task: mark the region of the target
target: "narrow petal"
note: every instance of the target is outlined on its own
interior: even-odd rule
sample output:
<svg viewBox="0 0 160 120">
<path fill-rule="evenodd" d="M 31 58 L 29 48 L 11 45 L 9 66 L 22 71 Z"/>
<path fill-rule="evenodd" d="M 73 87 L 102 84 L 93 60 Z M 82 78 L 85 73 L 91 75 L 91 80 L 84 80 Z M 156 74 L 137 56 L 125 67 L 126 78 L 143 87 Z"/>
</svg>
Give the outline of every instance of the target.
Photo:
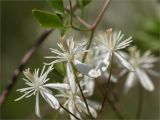
<svg viewBox="0 0 160 120">
<path fill-rule="evenodd" d="M 36 102 L 35 109 L 36 115 L 40 118 L 41 118 L 39 105 L 39 91 L 36 95 Z"/>
<path fill-rule="evenodd" d="M 134 70 L 133 66 L 124 59 L 119 53 L 115 52 L 114 53 L 122 65 L 128 69 L 130 71 L 134 71 Z"/>
<path fill-rule="evenodd" d="M 108 66 L 109 66 L 110 61 L 112 54 L 111 52 L 107 52 L 103 60 L 103 61 L 107 67 Z"/>
<path fill-rule="evenodd" d="M 54 109 L 58 109 L 60 106 L 58 100 L 51 94 L 50 93 L 41 91 L 41 94 L 42 96 L 50 106 Z"/>
<path fill-rule="evenodd" d="M 69 82 L 72 92 L 75 92 L 76 90 L 76 86 L 74 74 L 72 68 L 71 64 L 67 63 L 67 74 Z"/>
<path fill-rule="evenodd" d="M 134 72 L 130 72 L 128 75 L 126 80 L 124 92 L 127 93 L 128 93 L 128 90 L 134 85 L 135 77 L 135 73 Z"/>
<path fill-rule="evenodd" d="M 82 108 L 80 109 L 87 114 L 89 114 L 86 108 L 86 107 L 85 103 L 80 100 L 79 100 L 76 102 L 80 105 L 78 106 Z M 95 109 L 90 106 L 88 106 L 92 116 L 95 118 L 97 117 L 97 113 Z"/>
<path fill-rule="evenodd" d="M 144 71 L 140 69 L 136 69 L 137 76 L 139 77 L 140 81 L 140 82 L 145 89 L 149 91 L 153 91 L 154 90 L 154 86 L 152 82 L 148 76 Z"/>
<path fill-rule="evenodd" d="M 30 93 L 34 91 L 34 89 L 32 89 L 26 92 L 25 93 L 25 94 L 20 97 L 14 100 L 17 101 L 18 101 L 22 99 L 29 94 L 32 94 Z"/>
<path fill-rule="evenodd" d="M 73 114 L 75 114 L 75 108 L 74 104 L 70 101 L 68 104 L 68 110 Z M 77 119 L 70 114 L 70 119 L 73 120 L 77 120 Z"/>
<path fill-rule="evenodd" d="M 43 86 L 48 87 L 54 89 L 61 90 L 62 89 L 67 90 L 71 89 L 70 88 L 68 84 L 58 83 L 48 83 L 50 84 L 46 84 Z"/>
<path fill-rule="evenodd" d="M 81 62 L 79 60 L 74 60 L 74 62 L 76 68 L 79 72 L 81 72 L 83 75 L 89 76 L 89 77 L 95 77 L 95 76 L 93 76 L 89 73 L 92 72 L 93 68 L 90 66 L 84 63 Z M 94 72 L 96 72 L 95 70 Z M 97 77 L 97 76 L 96 77 Z"/>
<path fill-rule="evenodd" d="M 158 71 L 155 71 L 151 69 L 148 69 L 147 72 L 154 76 L 159 77 L 160 77 L 160 75 Z"/>
<path fill-rule="evenodd" d="M 90 77 L 85 76 L 85 80 L 84 83 L 85 81 L 85 86 L 88 91 L 87 94 L 87 96 L 89 96 L 93 95 L 95 86 L 95 82 L 93 78 L 88 78 Z"/>
</svg>

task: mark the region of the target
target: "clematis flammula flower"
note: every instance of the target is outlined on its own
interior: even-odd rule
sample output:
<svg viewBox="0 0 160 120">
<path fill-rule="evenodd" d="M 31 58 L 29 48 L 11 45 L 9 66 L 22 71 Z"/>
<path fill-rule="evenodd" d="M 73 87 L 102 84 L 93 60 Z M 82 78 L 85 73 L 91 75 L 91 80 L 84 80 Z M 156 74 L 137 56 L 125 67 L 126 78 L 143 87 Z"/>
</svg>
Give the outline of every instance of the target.
<svg viewBox="0 0 160 120">
<path fill-rule="evenodd" d="M 86 74 L 86 72 L 87 74 L 89 70 L 90 72 L 91 67 L 88 67 L 88 66 L 84 64 L 79 61 L 80 58 L 82 53 L 87 52 L 89 52 L 85 49 L 86 45 L 86 42 L 85 41 L 79 42 L 81 43 L 75 44 L 75 41 L 74 43 L 73 38 L 68 38 L 70 39 L 65 40 L 62 38 L 60 42 L 59 44 L 58 42 L 58 48 L 59 46 L 60 50 L 54 49 L 51 48 L 51 52 L 57 55 L 55 56 L 49 56 L 45 58 L 49 58 L 56 59 L 54 60 L 50 63 L 48 64 L 54 64 L 60 62 L 67 62 L 67 78 L 68 76 L 70 86 L 72 91 L 75 92 L 76 90 L 75 75 L 74 77 L 72 65 L 74 64 L 76 68 Z M 87 70 L 87 72 L 85 71 L 83 70 Z"/>
<path fill-rule="evenodd" d="M 138 81 L 136 80 L 139 80 L 141 84 L 145 89 L 149 91 L 153 91 L 154 90 L 154 86 L 151 80 L 147 74 L 147 72 L 152 74 L 153 73 L 157 73 L 151 69 L 154 67 L 154 63 L 159 60 L 157 59 L 159 58 L 157 58 L 152 55 L 151 56 L 151 51 L 146 51 L 141 57 L 140 52 L 136 47 L 132 47 L 128 50 L 130 50 L 130 56 L 128 56 L 130 62 L 131 62 L 135 69 L 135 72 L 130 72 L 127 77 L 127 79 L 125 85 L 125 91 L 126 93 L 129 89 L 130 88 Z M 126 71 L 124 72 L 122 73 L 124 73 L 128 72 Z"/>
<path fill-rule="evenodd" d="M 68 109 L 68 110 L 79 118 L 82 119 L 84 114 L 89 115 L 84 101 L 83 100 L 80 96 L 81 94 L 79 89 L 78 88 L 74 94 L 71 90 L 63 91 L 65 90 L 61 90 L 61 93 L 56 95 L 56 97 L 58 97 L 62 99 L 62 101 L 65 100 L 63 106 Z M 97 117 L 96 106 L 99 106 L 99 104 L 96 105 L 96 102 L 95 105 L 94 103 L 95 107 L 90 106 L 94 104 L 90 104 L 93 102 L 87 101 L 89 109 L 91 113 L 92 117 L 96 118 Z M 90 95 L 87 93 L 90 92 L 90 91 L 83 89 L 83 93 L 86 95 Z M 71 120 L 75 120 L 75 119 L 71 114 L 70 117 Z M 81 87 L 84 88 L 83 85 L 83 83 L 81 83 Z M 63 109 L 60 109 L 60 112 L 63 112 Z"/>
<path fill-rule="evenodd" d="M 54 109 L 58 109 L 60 105 L 59 104 L 58 100 L 54 97 L 51 90 L 47 88 L 49 88 L 59 90 L 66 89 L 64 90 L 70 89 L 68 84 L 60 83 L 46 83 L 49 79 L 47 77 L 50 71 L 54 69 L 53 68 L 52 66 L 49 66 L 47 70 L 45 72 L 45 65 L 39 75 L 39 69 L 35 69 L 33 73 L 33 75 L 30 71 L 30 69 L 27 69 L 23 72 L 26 78 L 24 78 L 22 79 L 26 82 L 24 83 L 30 87 L 23 88 L 16 90 L 22 93 L 24 93 L 25 94 L 15 100 L 16 101 L 18 101 L 22 99 L 23 98 L 27 98 L 33 95 L 36 96 L 35 111 L 37 116 L 40 117 L 41 117 L 40 113 L 39 100 L 39 94 L 43 95 L 42 96 L 50 106 Z"/>
<path fill-rule="evenodd" d="M 123 49 L 130 45 L 130 44 L 132 41 L 132 37 L 130 37 L 124 40 L 122 39 L 124 36 L 124 34 L 121 34 L 121 31 L 117 33 L 117 32 L 112 33 L 112 29 L 108 29 L 107 28 L 106 33 L 100 34 L 98 39 L 100 43 L 97 48 L 101 50 L 103 59 L 101 65 L 100 63 L 99 69 L 102 69 L 100 70 L 105 71 L 108 67 L 110 62 L 113 57 L 116 58 L 117 58 L 118 62 L 119 60 L 121 64 L 130 71 L 134 71 L 134 69 L 131 64 L 126 61 L 121 55 L 119 52 Z M 103 66 L 105 65 L 106 67 Z"/>
</svg>

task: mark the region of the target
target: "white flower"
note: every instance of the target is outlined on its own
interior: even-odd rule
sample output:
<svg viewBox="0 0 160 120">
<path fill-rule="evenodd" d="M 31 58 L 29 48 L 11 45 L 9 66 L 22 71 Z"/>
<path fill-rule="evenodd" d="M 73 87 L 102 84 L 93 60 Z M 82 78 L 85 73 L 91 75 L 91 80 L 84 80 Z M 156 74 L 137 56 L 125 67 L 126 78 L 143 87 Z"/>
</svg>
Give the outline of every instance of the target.
<svg viewBox="0 0 160 120">
<path fill-rule="evenodd" d="M 74 41 L 73 42 L 73 38 L 70 38 L 66 40 L 66 41 L 62 39 L 58 45 L 58 46 L 60 49 L 61 50 L 53 49 L 51 47 L 51 52 L 57 55 L 55 56 L 49 56 L 45 58 L 48 58 L 57 59 L 48 64 L 54 64 L 60 62 L 67 62 L 67 74 L 69 81 L 70 86 L 72 91 L 75 92 L 76 90 L 75 76 L 74 76 L 72 63 L 74 64 L 77 69 L 81 72 L 85 74 L 89 73 L 89 72 L 92 68 L 84 64 L 79 61 L 80 58 L 82 53 L 87 52 L 86 48 L 85 50 L 86 45 L 86 41 L 85 43 L 84 41 L 77 44 L 76 45 Z"/>
<path fill-rule="evenodd" d="M 146 51 L 141 57 L 140 55 L 140 51 L 137 50 L 136 47 L 131 47 L 130 50 L 130 57 L 128 56 L 130 60 L 130 61 L 134 67 L 135 68 L 135 72 L 130 72 L 127 77 L 127 79 L 125 85 L 125 91 L 126 93 L 129 89 L 130 88 L 137 82 L 137 77 L 143 87 L 147 90 L 149 91 L 153 91 L 154 90 L 154 86 L 151 80 L 147 74 L 147 72 L 152 74 L 153 73 L 155 72 L 151 69 L 154 67 L 154 64 L 158 59 L 152 55 L 150 51 Z"/>
<path fill-rule="evenodd" d="M 33 75 L 30 71 L 30 69 L 27 69 L 23 72 L 26 78 L 24 78 L 25 84 L 29 86 L 28 87 L 19 89 L 16 91 L 22 92 L 20 93 L 24 93 L 25 94 L 15 100 L 16 101 L 21 100 L 23 98 L 27 98 L 33 95 L 36 96 L 35 111 L 37 116 L 40 117 L 41 117 L 40 113 L 39 102 L 39 94 L 43 95 L 42 96 L 50 106 L 54 109 L 58 109 L 60 105 L 59 104 L 58 100 L 53 96 L 52 91 L 51 91 L 47 88 L 50 88 L 58 90 L 66 89 L 70 89 L 68 85 L 69 84 L 58 83 L 52 84 L 54 83 L 47 83 L 46 85 L 46 82 L 50 79 L 46 77 L 48 76 L 48 75 L 51 70 L 53 70 L 52 66 L 49 66 L 47 70 L 45 72 L 45 66 L 44 66 L 40 74 L 39 73 L 39 69 L 35 69 L 35 72 L 34 70 Z"/>
<path fill-rule="evenodd" d="M 83 101 L 81 97 L 79 97 L 80 93 L 79 90 L 75 93 L 74 93 L 70 90 L 66 90 L 68 91 L 61 91 L 61 94 L 56 95 L 56 96 L 64 99 L 65 101 L 63 105 L 66 108 L 72 113 L 78 117 L 78 118 L 82 119 L 82 116 L 80 116 L 84 114 L 84 113 L 88 115 L 89 115 L 84 101 Z M 92 116 L 95 118 L 97 117 L 97 113 L 94 107 L 91 107 L 91 105 L 89 105 L 89 101 L 87 101 L 88 105 L 90 111 Z M 70 119 L 73 120 L 75 120 L 75 118 L 71 115 L 70 114 Z M 83 91 L 84 94 L 88 91 L 84 90 Z M 60 109 L 61 112 L 64 112 L 62 111 L 64 110 Z M 96 104 L 95 106 L 97 106 Z"/>
<path fill-rule="evenodd" d="M 117 33 L 117 32 L 112 33 L 112 29 L 107 29 L 106 33 L 100 34 L 98 39 L 100 43 L 98 47 L 97 48 L 101 50 L 103 57 L 102 55 L 103 59 L 103 60 L 101 64 L 99 69 L 102 69 L 100 70 L 105 71 L 108 67 L 111 60 L 112 56 L 118 59 L 122 65 L 126 68 L 131 71 L 134 71 L 134 69 L 130 63 L 129 63 L 124 59 L 125 58 L 121 56 L 119 52 L 120 52 L 120 50 L 125 48 L 130 45 L 130 44 L 132 41 L 132 37 L 130 37 L 124 40 L 122 39 L 124 35 L 125 34 L 121 34 L 121 31 Z M 107 67 L 104 67 L 104 63 L 105 65 Z M 103 70 L 102 68 L 103 66 Z"/>
<path fill-rule="evenodd" d="M 89 76 L 84 76 L 83 83 L 85 85 L 83 85 L 88 92 L 87 91 L 87 96 L 89 96 L 93 95 L 95 86 L 95 82 L 94 78 L 88 77 Z"/>
</svg>

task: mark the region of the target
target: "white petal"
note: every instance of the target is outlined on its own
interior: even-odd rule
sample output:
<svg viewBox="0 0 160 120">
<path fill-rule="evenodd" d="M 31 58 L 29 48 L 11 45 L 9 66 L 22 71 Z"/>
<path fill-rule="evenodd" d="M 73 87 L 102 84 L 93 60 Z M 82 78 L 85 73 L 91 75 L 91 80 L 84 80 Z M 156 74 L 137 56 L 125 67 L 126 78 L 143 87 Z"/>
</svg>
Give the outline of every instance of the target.
<svg viewBox="0 0 160 120">
<path fill-rule="evenodd" d="M 67 90 L 71 89 L 70 88 L 68 84 L 60 83 L 48 83 L 50 84 L 46 84 L 43 86 L 48 87 L 54 89 L 61 90 L 62 89 Z"/>
<path fill-rule="evenodd" d="M 84 83 L 85 81 L 85 86 L 88 91 L 87 94 L 87 96 L 89 96 L 93 95 L 94 91 L 95 83 L 94 79 L 90 78 L 86 76 L 85 75 L 85 79 Z"/>
<path fill-rule="evenodd" d="M 122 65 L 128 69 L 130 71 L 134 71 L 134 70 L 133 66 L 124 59 L 119 53 L 115 52 L 114 53 Z"/>
<path fill-rule="evenodd" d="M 98 70 L 102 72 L 101 73 L 105 72 L 107 70 L 108 66 L 105 66 L 107 65 L 103 62 L 101 60 L 96 67 L 97 72 Z M 108 63 L 108 65 L 109 65 L 109 64 Z"/>
<path fill-rule="evenodd" d="M 100 70 L 96 71 L 98 70 L 92 69 L 88 72 L 88 76 L 94 78 L 96 78 L 100 76 L 101 74 Z"/>
<path fill-rule="evenodd" d="M 92 101 L 87 99 L 87 101 L 88 105 L 93 106 L 94 109 L 99 110 L 101 109 L 101 103 L 100 103 L 96 101 Z"/>
<path fill-rule="evenodd" d="M 39 105 L 39 91 L 36 95 L 36 102 L 35 109 L 36 115 L 40 118 L 41 118 Z"/>
<path fill-rule="evenodd" d="M 68 104 L 68 109 L 71 113 L 75 114 L 75 108 L 74 104 L 70 101 Z M 74 116 L 70 115 L 70 119 L 73 120 L 77 120 Z"/>
<path fill-rule="evenodd" d="M 35 89 L 32 89 L 26 92 L 25 93 L 25 94 L 18 98 L 13 101 L 18 101 L 22 99 L 28 95 L 29 94 L 33 94 L 31 92 L 35 91 L 33 90 Z"/>
<path fill-rule="evenodd" d="M 118 76 L 118 77 L 122 77 L 123 76 L 127 73 L 127 69 L 123 69 L 122 72 L 121 70 Z"/>
<path fill-rule="evenodd" d="M 103 58 L 103 62 L 104 62 L 106 66 L 109 66 L 110 61 L 112 54 L 111 52 L 107 52 L 104 59 Z"/>
<path fill-rule="evenodd" d="M 85 75 L 89 76 L 89 72 L 93 69 L 92 67 L 86 64 L 81 62 L 78 60 L 74 60 L 74 63 L 77 70 L 84 75 Z"/>
<path fill-rule="evenodd" d="M 140 80 L 140 82 L 145 89 L 149 91 L 153 91 L 154 90 L 154 86 L 152 82 L 148 76 L 144 71 L 140 69 L 136 69 L 136 72 Z"/>
<path fill-rule="evenodd" d="M 41 91 L 41 94 L 42 96 L 50 106 L 54 109 L 58 109 L 60 106 L 58 100 L 51 94 L 50 93 Z"/>
<path fill-rule="evenodd" d="M 72 68 L 71 64 L 67 63 L 67 74 L 69 82 L 72 92 L 74 92 L 75 94 L 76 89 L 76 85 L 75 78 Z"/>
<path fill-rule="evenodd" d="M 134 72 L 130 72 L 127 77 L 125 84 L 125 87 L 124 92 L 127 93 L 130 88 L 134 85 L 135 77 L 135 73 Z"/>
<path fill-rule="evenodd" d="M 159 77 L 160 77 L 160 73 L 157 71 L 151 70 L 153 69 L 148 69 L 147 72 L 154 76 Z"/>
<path fill-rule="evenodd" d="M 79 105 L 80 108 L 81 106 L 81 110 L 87 114 L 89 114 L 86 108 L 86 107 L 85 103 L 80 100 L 77 100 L 77 102 Z M 92 116 L 95 118 L 97 117 L 97 113 L 95 109 L 90 106 L 88 106 Z"/>
<path fill-rule="evenodd" d="M 95 118 L 97 117 L 97 113 L 95 109 L 89 106 L 89 110 L 90 110 L 92 116 Z"/>
</svg>

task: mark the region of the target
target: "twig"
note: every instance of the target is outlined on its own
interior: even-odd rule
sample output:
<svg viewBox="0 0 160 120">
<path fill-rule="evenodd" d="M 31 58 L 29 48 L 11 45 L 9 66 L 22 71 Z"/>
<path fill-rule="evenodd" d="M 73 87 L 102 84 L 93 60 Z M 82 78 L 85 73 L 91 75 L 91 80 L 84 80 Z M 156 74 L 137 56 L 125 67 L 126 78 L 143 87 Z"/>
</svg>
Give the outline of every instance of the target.
<svg viewBox="0 0 160 120">
<path fill-rule="evenodd" d="M 91 31 L 91 28 L 90 27 L 86 29 L 82 29 L 77 27 L 73 25 L 73 17 L 71 16 L 75 16 L 73 14 L 72 4 L 71 0 L 69 0 L 70 12 L 70 24 L 72 28 L 78 31 Z M 83 20 L 83 23 L 81 19 L 81 21 L 83 24 L 84 22 Z M 68 11 L 68 9 L 65 10 Z M 86 26 L 86 23 L 85 24 Z"/>
<path fill-rule="evenodd" d="M 106 9 L 110 2 L 110 0 L 106 0 L 106 1 L 102 9 L 101 9 L 100 13 L 97 18 L 95 22 L 92 26 L 92 29 L 95 29 L 99 23 L 102 17 L 105 12 Z"/>
<path fill-rule="evenodd" d="M 81 119 L 76 116 L 71 112 L 62 105 L 60 103 L 60 107 L 64 109 L 64 110 L 70 114 L 78 120 L 79 120 Z"/>
<path fill-rule="evenodd" d="M 91 28 L 91 25 L 90 25 L 82 19 L 73 13 L 70 12 L 71 9 L 70 10 L 66 8 L 65 8 L 66 12 L 68 12 L 69 13 L 70 12 L 70 14 L 72 14 L 72 16 L 77 19 L 78 22 L 80 22 L 82 25 L 84 25 L 85 27 L 87 27 L 87 28 Z M 71 25 L 73 24 L 73 23 Z M 71 5 L 71 4 L 70 4 Z M 71 7 L 71 6 L 70 7 Z M 73 19 L 73 18 L 72 18 Z"/>
<path fill-rule="evenodd" d="M 18 77 L 23 70 L 25 66 L 29 61 L 32 56 L 35 52 L 38 47 L 43 43 L 46 38 L 53 30 L 52 29 L 50 30 L 44 31 L 41 35 L 32 46 L 25 54 L 22 58 L 20 63 L 14 71 L 14 72 L 11 78 L 8 83 L 8 84 L 4 90 L 3 91 L 0 97 L 0 106 L 2 105 L 8 95 L 16 81 Z"/>
<path fill-rule="evenodd" d="M 100 111 L 100 115 L 102 113 L 105 103 L 106 100 L 108 95 L 108 91 L 110 86 L 110 82 L 112 70 L 113 58 L 113 54 L 111 58 L 110 69 L 109 76 L 107 82 L 106 90 L 104 98 L 102 104 Z"/>
<path fill-rule="evenodd" d="M 89 49 L 91 45 L 93 38 L 95 30 L 100 21 L 103 16 L 103 14 L 104 14 L 107 7 L 110 1 L 111 0 L 106 0 L 106 1 L 98 16 L 95 22 L 91 27 L 91 31 L 90 36 L 86 50 L 87 49 Z M 82 62 L 84 62 L 87 56 L 88 52 L 86 52 L 83 57 Z"/>
<path fill-rule="evenodd" d="M 124 119 L 123 114 L 122 114 L 118 105 L 116 101 L 115 103 L 115 100 L 112 100 L 107 93 L 106 100 L 107 102 L 111 107 L 119 119 Z M 114 91 L 114 90 L 109 93 L 117 98 L 117 95 Z M 99 92 L 102 94 L 103 97 L 105 95 L 104 91 Z M 99 119 L 99 117 L 100 113 L 99 115 L 98 113 L 97 120 Z M 99 85 L 99 88 L 100 89 L 103 89 L 101 88 L 100 87 Z M 115 86 L 112 86 L 112 90 L 113 88 Z"/>
<path fill-rule="evenodd" d="M 86 106 L 88 112 L 90 117 L 91 117 L 91 120 L 93 118 L 89 109 L 88 104 L 84 95 L 82 89 L 80 85 L 80 83 L 77 77 L 76 73 L 76 69 L 73 64 L 74 63 L 71 63 L 73 70 L 73 71 L 75 78 L 76 81 L 80 90 L 81 94 Z"/>
<path fill-rule="evenodd" d="M 139 119 L 140 119 L 142 110 L 143 102 L 143 90 L 141 86 L 139 84 L 139 91 L 138 89 L 139 93 L 138 106 L 136 118 Z"/>
</svg>

